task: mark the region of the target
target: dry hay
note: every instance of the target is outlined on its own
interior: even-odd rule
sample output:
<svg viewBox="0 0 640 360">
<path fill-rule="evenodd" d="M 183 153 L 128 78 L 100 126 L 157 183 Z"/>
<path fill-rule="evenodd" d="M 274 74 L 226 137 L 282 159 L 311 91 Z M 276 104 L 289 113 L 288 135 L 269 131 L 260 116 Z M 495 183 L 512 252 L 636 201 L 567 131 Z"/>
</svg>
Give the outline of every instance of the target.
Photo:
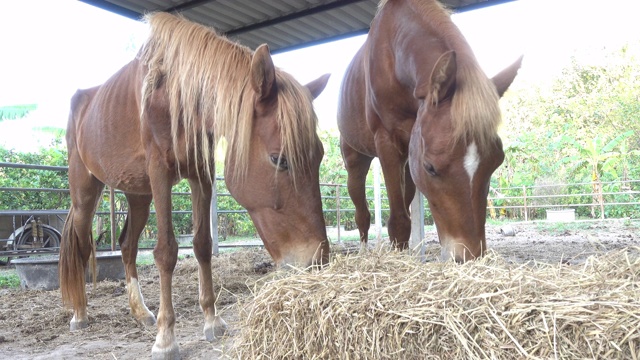
<svg viewBox="0 0 640 360">
<path fill-rule="evenodd" d="M 450 262 L 421 263 L 409 255 L 380 249 L 361 255 L 337 255 L 326 269 L 312 272 L 295 270 L 291 273 L 274 275 L 263 283 L 240 309 L 240 330 L 233 349 L 235 357 L 243 359 L 477 359 L 565 358 L 638 359 L 640 354 L 640 249 L 636 247 L 591 257 L 581 266 L 542 263 L 514 264 L 491 252 L 481 260 L 460 265 Z"/>
</svg>

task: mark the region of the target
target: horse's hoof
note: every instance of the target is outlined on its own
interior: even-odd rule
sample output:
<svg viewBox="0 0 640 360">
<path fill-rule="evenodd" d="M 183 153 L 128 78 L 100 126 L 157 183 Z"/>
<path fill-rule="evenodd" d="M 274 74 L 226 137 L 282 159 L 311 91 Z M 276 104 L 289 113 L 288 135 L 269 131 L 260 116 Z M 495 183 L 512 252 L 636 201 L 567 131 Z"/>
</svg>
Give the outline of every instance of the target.
<svg viewBox="0 0 640 360">
<path fill-rule="evenodd" d="M 206 340 L 210 342 L 214 341 L 217 338 L 224 336 L 227 330 L 227 324 L 220 316 L 216 316 L 212 325 L 206 324 L 204 328 L 204 335 Z"/>
<path fill-rule="evenodd" d="M 70 323 L 70 331 L 75 331 L 83 329 L 88 327 L 88 321 L 84 320 L 83 321 L 71 320 Z"/>
<path fill-rule="evenodd" d="M 151 327 L 155 326 L 156 322 L 155 316 L 151 315 L 150 316 L 146 316 L 139 319 L 139 321 L 143 326 L 147 327 Z"/>
<path fill-rule="evenodd" d="M 152 353 L 151 360 L 180 360 L 179 348 L 176 342 L 167 349 L 163 349 L 157 348 L 155 344 L 152 349 Z"/>
<path fill-rule="evenodd" d="M 364 255 L 368 253 L 368 248 L 367 244 L 362 244 L 359 249 L 358 254 L 359 255 Z"/>
</svg>

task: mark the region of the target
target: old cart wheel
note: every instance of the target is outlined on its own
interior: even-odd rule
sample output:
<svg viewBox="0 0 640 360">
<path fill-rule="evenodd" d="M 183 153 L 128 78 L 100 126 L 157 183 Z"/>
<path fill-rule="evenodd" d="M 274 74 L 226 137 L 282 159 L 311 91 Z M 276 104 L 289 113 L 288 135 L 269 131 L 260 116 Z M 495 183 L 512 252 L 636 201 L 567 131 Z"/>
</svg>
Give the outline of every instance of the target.
<svg viewBox="0 0 640 360">
<path fill-rule="evenodd" d="M 31 230 L 30 226 L 25 227 L 18 239 L 18 241 L 14 242 L 14 250 L 35 250 L 43 248 L 55 248 L 60 246 L 60 242 L 61 236 L 59 232 L 54 228 L 47 225 L 42 225 L 43 235 L 41 243 L 39 239 L 34 241 Z"/>
</svg>

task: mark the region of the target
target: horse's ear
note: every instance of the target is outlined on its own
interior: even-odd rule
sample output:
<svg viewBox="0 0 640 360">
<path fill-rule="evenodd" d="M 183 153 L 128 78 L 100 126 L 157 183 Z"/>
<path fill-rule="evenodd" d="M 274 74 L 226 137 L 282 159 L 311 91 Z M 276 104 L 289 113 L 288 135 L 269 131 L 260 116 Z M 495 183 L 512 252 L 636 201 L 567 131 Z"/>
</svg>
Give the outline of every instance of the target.
<svg viewBox="0 0 640 360">
<path fill-rule="evenodd" d="M 426 99 L 432 103 L 436 103 L 451 94 L 455 85 L 457 67 L 456 60 L 456 53 L 453 51 L 448 51 L 441 55 L 436 62 L 432 71 L 428 82 L 418 83 L 414 92 L 414 97 L 421 99 Z"/>
<path fill-rule="evenodd" d="M 502 97 L 511 84 L 515 78 L 521 66 L 524 54 L 522 55 L 511 65 L 503 70 L 492 78 L 494 84 L 498 93 L 499 97 Z"/>
<path fill-rule="evenodd" d="M 331 74 L 325 74 L 318 78 L 319 79 L 314 80 L 309 83 L 305 85 L 310 92 L 312 96 L 314 99 L 318 97 L 322 92 L 325 88 L 327 84 Z"/>
<path fill-rule="evenodd" d="M 256 49 L 253 55 L 250 74 L 252 87 L 257 94 L 259 99 L 265 99 L 274 94 L 275 88 L 275 67 L 271 58 L 269 48 L 267 44 L 263 44 Z"/>
</svg>

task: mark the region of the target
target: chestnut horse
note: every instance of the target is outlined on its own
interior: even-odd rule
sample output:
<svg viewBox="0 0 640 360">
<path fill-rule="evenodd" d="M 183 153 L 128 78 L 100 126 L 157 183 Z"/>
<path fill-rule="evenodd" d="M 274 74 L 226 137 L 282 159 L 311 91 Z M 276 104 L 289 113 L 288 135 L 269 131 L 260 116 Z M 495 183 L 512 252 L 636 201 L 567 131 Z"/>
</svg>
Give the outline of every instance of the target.
<svg viewBox="0 0 640 360">
<path fill-rule="evenodd" d="M 287 73 L 275 68 L 266 45 L 261 46 L 254 52 L 217 35 L 213 30 L 167 13 L 158 13 L 147 16 L 151 34 L 136 58 L 99 87 L 78 91 L 72 99 L 67 134 L 69 157 L 69 178 L 72 206 L 64 228 L 60 257 L 60 282 L 63 302 L 73 307 L 74 315 L 70 323 L 71 331 L 88 326 L 85 269 L 93 253 L 91 223 L 105 184 L 124 191 L 129 205 L 126 221 L 119 239 L 125 271 L 131 314 L 142 324 L 153 325 L 157 320 L 144 304 L 135 266 L 139 237 L 148 218 L 152 199 L 157 213 L 158 234 L 153 256 L 159 271 L 161 295 L 157 321 L 157 336 L 151 352 L 154 358 L 178 358 L 179 351 L 174 332 L 175 315 L 172 303 L 172 276 L 177 260 L 178 249 L 172 225 L 171 188 L 182 178 L 188 179 L 192 193 L 194 238 L 193 247 L 199 266 L 199 302 L 204 314 L 204 335 L 209 342 L 224 332 L 226 326 L 216 313 L 211 268 L 212 245 L 210 223 L 214 146 L 220 138 L 226 139 L 225 180 L 230 193 L 248 211 L 267 250 L 278 264 L 296 264 L 302 266 L 325 263 L 328 259 L 329 249 L 323 218 L 319 185 L 319 166 L 324 152 L 316 132 L 317 120 L 311 101 L 325 88 L 328 74 L 303 87 Z"/>
<path fill-rule="evenodd" d="M 356 220 L 362 244 L 366 246 L 370 221 L 365 192 L 365 179 L 373 157 L 379 157 L 389 199 L 390 214 L 387 225 L 391 241 L 399 249 L 407 248 L 411 230 L 409 208 L 417 187 L 427 198 L 436 226 L 444 259 L 452 258 L 460 262 L 481 256 L 486 249 L 485 226 L 487 196 L 491 174 L 505 159 L 497 129 L 501 118 L 498 101 L 516 76 L 521 59 L 492 79 L 488 79 L 479 66 L 470 47 L 446 10 L 436 0 L 387 0 L 380 3 L 366 41 L 349 65 L 342 84 L 338 114 L 338 124 L 341 135 L 341 149 L 348 174 L 348 190 L 356 209 Z"/>
</svg>

